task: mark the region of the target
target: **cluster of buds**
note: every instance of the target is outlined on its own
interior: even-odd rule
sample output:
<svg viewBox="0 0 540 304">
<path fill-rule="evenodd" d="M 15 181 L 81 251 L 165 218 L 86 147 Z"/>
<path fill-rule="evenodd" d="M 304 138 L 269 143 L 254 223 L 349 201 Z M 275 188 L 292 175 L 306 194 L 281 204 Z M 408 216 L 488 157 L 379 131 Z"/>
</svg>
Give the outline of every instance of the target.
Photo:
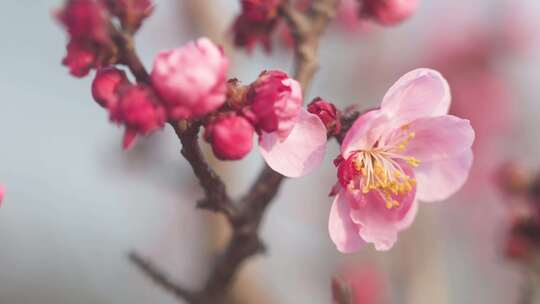
<svg viewBox="0 0 540 304">
<path fill-rule="evenodd" d="M 230 80 L 227 85 L 227 99 L 221 111 L 209 116 L 206 122 L 205 138 L 211 145 L 216 156 L 223 160 L 230 160 L 241 159 L 250 152 L 254 135 L 259 136 L 259 144 L 261 153 L 269 165 L 277 171 L 288 176 L 298 176 L 306 174 L 320 162 L 320 153 L 324 146 L 327 131 L 325 122 L 318 113 L 308 112 L 302 109 L 302 93 L 299 83 L 281 71 L 274 70 L 262 72 L 254 82 L 247 86 L 243 86 L 236 80 Z M 296 166 L 283 161 L 283 155 L 288 153 L 296 153 L 300 162 Z M 316 158 L 311 160 L 312 165 L 304 163 L 315 154 Z M 299 146 L 298 140 L 304 140 L 304 147 Z M 328 124 L 339 125 L 335 121 Z M 329 108 L 334 107 L 327 103 Z"/>
<path fill-rule="evenodd" d="M 124 136 L 123 145 L 124 149 L 130 148 L 133 144 L 137 134 L 147 135 L 158 129 L 163 128 L 166 118 L 165 109 L 160 103 L 154 92 L 149 86 L 142 84 L 132 84 L 127 78 L 124 72 L 115 68 L 112 67 L 100 69 L 97 73 L 92 85 L 92 93 L 94 98 L 100 105 L 108 110 L 111 121 L 116 123 L 125 125 L 126 128 Z"/>
<path fill-rule="evenodd" d="M 123 71 L 117 68 L 116 64 L 130 65 L 128 56 L 115 35 L 132 35 L 152 10 L 150 1 L 136 0 L 70 0 L 57 16 L 70 34 L 69 52 L 65 62 L 75 76 L 83 77 L 92 69 L 97 70 L 92 87 L 93 96 L 97 103 L 107 110 L 111 121 L 125 126 L 123 148 L 130 148 L 138 135 L 146 136 L 163 127 L 168 122 L 175 124 L 181 121 L 196 122 L 205 128 L 204 139 L 210 143 L 216 156 L 223 160 L 237 160 L 246 156 L 252 149 L 254 134 L 258 135 L 262 155 L 271 167 L 287 176 L 298 176 L 306 174 L 322 161 L 327 135 L 326 125 L 331 125 L 333 129 L 338 123 L 329 121 L 337 118 L 334 106 L 327 106 L 333 114 L 323 107 L 311 110 L 313 114 L 302 109 L 303 98 L 300 84 L 282 71 L 265 71 L 251 85 L 243 86 L 236 80 L 227 81 L 228 59 L 221 48 L 206 38 L 201 38 L 182 47 L 163 51 L 157 54 L 149 77 L 136 84 L 131 82 Z M 242 2 L 243 11 L 238 23 L 252 23 L 266 30 L 274 24 L 278 15 L 279 1 L 264 1 L 246 0 Z M 81 55 L 81 45 L 99 46 Z M 292 152 L 296 157 L 282 157 Z M 308 142 L 298 147 L 306 137 Z M 118 23 L 122 29 L 115 29 Z"/>
<path fill-rule="evenodd" d="M 144 20 L 152 12 L 152 3 L 148 0 L 68 0 L 63 8 L 56 13 L 57 20 L 63 25 L 69 35 L 69 41 L 67 45 L 67 54 L 61 62 L 69 68 L 71 74 L 76 77 L 85 77 L 91 69 L 95 69 L 117 63 L 119 50 L 115 43 L 111 31 L 114 26 L 112 18 L 116 17 L 122 26 L 122 30 L 132 33 L 138 29 Z"/>
<path fill-rule="evenodd" d="M 242 12 L 236 19 L 233 25 L 234 38 L 234 42 L 236 46 L 244 48 L 249 51 L 251 50 L 260 42 L 267 51 L 271 51 L 271 35 L 277 26 L 279 19 L 278 11 L 282 0 L 241 0 Z"/>
<path fill-rule="evenodd" d="M 540 255 L 540 175 L 529 174 L 525 169 L 514 163 L 506 163 L 501 166 L 497 174 L 497 183 L 506 200 L 510 202 L 511 218 L 511 226 L 505 244 L 505 253 L 507 257 L 519 262 L 529 264 L 536 264 Z"/>
</svg>

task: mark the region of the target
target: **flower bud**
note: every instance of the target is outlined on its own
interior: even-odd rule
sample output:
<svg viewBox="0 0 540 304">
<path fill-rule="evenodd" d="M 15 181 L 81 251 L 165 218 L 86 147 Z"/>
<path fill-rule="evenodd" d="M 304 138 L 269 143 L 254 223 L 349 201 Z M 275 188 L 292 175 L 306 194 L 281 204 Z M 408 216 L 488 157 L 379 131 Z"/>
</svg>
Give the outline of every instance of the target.
<svg viewBox="0 0 540 304">
<path fill-rule="evenodd" d="M 204 137 L 211 145 L 214 153 L 216 157 L 222 160 L 239 160 L 246 156 L 252 149 L 253 137 L 254 129 L 246 118 L 233 114 L 220 116 L 208 124 L 206 128 Z"/>
<path fill-rule="evenodd" d="M 311 102 L 308 106 L 307 111 L 314 114 L 319 117 L 326 127 L 329 135 L 335 135 L 339 133 L 341 129 L 341 122 L 339 117 L 339 113 L 334 105 L 318 97 Z"/>
<path fill-rule="evenodd" d="M 97 68 L 114 61 L 115 47 L 111 39 L 109 31 L 109 18 L 107 10 L 100 1 L 92 0 L 68 0 L 64 8 L 57 13 L 56 16 L 68 33 L 70 38 L 67 48 L 67 54 L 62 62 L 65 66 L 69 67 L 71 74 L 76 77 L 85 77 L 92 68 Z"/>
<path fill-rule="evenodd" d="M 67 46 L 67 53 L 62 62 L 62 64 L 68 67 L 70 71 L 70 74 L 76 77 L 83 77 L 87 75 L 92 68 L 96 67 L 96 52 L 94 48 L 93 48 L 83 41 L 77 40 L 72 40 Z"/>
<path fill-rule="evenodd" d="M 99 69 L 96 74 L 96 75 L 92 84 L 92 94 L 96 102 L 102 106 L 102 107 L 112 109 L 117 107 L 118 101 L 118 97 L 117 90 L 121 85 L 125 85 L 129 84 L 126 74 L 122 71 L 113 67 L 109 67 L 107 68 Z"/>
<path fill-rule="evenodd" d="M 271 51 L 271 41 L 270 36 L 276 27 L 278 19 L 278 10 L 281 0 L 242 0 L 242 13 L 238 16 L 233 25 L 234 39 L 235 46 L 243 47 L 250 52 L 259 41 L 267 51 Z"/>
<path fill-rule="evenodd" d="M 121 88 L 119 92 L 118 108 L 113 112 L 110 108 L 111 114 L 111 119 L 126 126 L 126 131 L 123 145 L 124 149 L 128 149 L 133 145 L 136 135 L 148 135 L 158 129 L 163 127 L 166 119 L 165 111 L 162 106 L 158 104 L 152 90 L 146 86 L 142 85 L 128 85 Z"/>
<path fill-rule="evenodd" d="M 170 118 L 175 119 L 187 119 L 195 117 L 200 117 L 219 108 L 226 100 L 226 74 L 228 66 L 228 60 L 225 56 L 222 49 L 214 44 L 208 38 L 200 38 L 196 42 L 192 42 L 181 48 L 160 52 L 155 59 L 151 76 L 153 85 L 162 98 Z"/>
<path fill-rule="evenodd" d="M 266 71 L 261 74 L 258 79 L 251 86 L 247 97 L 251 107 L 245 114 L 252 119 L 257 128 L 267 133 L 276 132 L 281 140 L 285 139 L 291 131 L 298 117 L 302 103 L 302 94 L 300 84 L 285 73 L 280 71 Z"/>
<path fill-rule="evenodd" d="M 99 43 L 105 44 L 109 42 L 110 38 L 108 31 L 108 22 L 107 9 L 102 5 L 100 1 L 90 0 L 68 0 L 63 8 L 56 15 L 58 19 L 66 29 L 72 39 L 90 40 Z"/>
<path fill-rule="evenodd" d="M 362 0 L 360 8 L 360 17 L 370 18 L 383 25 L 395 25 L 410 17 L 416 10 L 418 4 L 418 0 Z"/>
</svg>

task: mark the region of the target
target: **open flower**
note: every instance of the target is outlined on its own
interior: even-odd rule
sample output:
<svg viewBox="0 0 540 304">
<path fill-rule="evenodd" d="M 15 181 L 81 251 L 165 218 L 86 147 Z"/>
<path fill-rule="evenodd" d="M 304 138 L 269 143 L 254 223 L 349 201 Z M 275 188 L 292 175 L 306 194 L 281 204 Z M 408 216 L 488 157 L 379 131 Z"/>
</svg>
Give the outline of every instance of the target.
<svg viewBox="0 0 540 304">
<path fill-rule="evenodd" d="M 268 165 L 274 170 L 288 177 L 299 177 L 309 174 L 322 163 L 326 149 L 327 133 L 326 126 L 317 115 L 310 113 L 302 108 L 303 97 L 300 84 L 295 80 L 291 78 L 283 71 L 264 71 L 251 86 L 247 94 L 248 107 L 242 112 L 251 121 L 259 135 L 259 146 L 261 154 Z"/>
<path fill-rule="evenodd" d="M 379 109 L 370 111 L 359 117 L 348 132 L 342 143 L 340 155 L 336 161 L 338 168 L 338 182 L 332 191 L 336 196 L 330 213 L 329 230 L 331 238 L 340 252 L 352 252 L 358 250 L 364 243 L 374 243 L 376 250 L 389 250 L 397 239 L 397 233 L 410 225 L 415 217 L 419 200 L 430 202 L 444 200 L 458 190 L 466 180 L 473 158 L 471 148 L 474 138 L 474 132 L 468 120 L 461 119 L 447 114 L 451 98 L 447 82 L 438 72 L 428 69 L 418 69 L 406 74 L 393 85 L 386 94 Z"/>
</svg>

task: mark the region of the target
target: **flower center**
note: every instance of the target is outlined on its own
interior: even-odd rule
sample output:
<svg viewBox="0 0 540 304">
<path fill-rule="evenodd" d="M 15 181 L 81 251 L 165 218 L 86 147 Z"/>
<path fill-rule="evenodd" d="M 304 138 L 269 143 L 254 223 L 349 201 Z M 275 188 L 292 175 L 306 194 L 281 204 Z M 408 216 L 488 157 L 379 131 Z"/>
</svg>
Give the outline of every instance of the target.
<svg viewBox="0 0 540 304">
<path fill-rule="evenodd" d="M 352 161 L 353 167 L 356 172 L 360 177 L 357 183 L 351 183 L 350 186 L 354 189 L 359 189 L 365 194 L 371 191 L 378 193 L 384 200 L 388 209 L 399 207 L 399 203 L 394 197 L 408 194 L 416 184 L 416 179 L 408 176 L 404 171 L 401 164 L 406 163 L 413 167 L 417 167 L 420 163 L 418 159 L 408 156 L 402 154 L 408 144 L 414 137 L 416 133 L 408 131 L 408 125 L 401 127 L 387 142 L 377 141 L 373 147 L 364 150 L 360 150 L 356 152 Z"/>
</svg>

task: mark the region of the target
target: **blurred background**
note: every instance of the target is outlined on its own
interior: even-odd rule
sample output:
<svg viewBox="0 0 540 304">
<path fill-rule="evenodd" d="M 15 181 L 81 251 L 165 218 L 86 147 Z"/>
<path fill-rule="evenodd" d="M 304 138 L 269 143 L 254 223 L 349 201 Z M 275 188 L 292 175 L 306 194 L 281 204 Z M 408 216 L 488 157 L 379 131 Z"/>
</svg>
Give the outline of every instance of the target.
<svg viewBox="0 0 540 304">
<path fill-rule="evenodd" d="M 367 107 L 377 104 L 391 84 L 404 73 L 419 66 L 438 68 L 448 78 L 455 97 L 451 112 L 470 119 L 477 132 L 474 167 L 466 187 L 447 202 L 422 205 L 416 223 L 402 234 L 391 252 L 376 252 L 371 246 L 354 255 L 339 255 L 327 234 L 327 223 L 331 200 L 327 195 L 336 175 L 331 160 L 337 155 L 338 145 L 331 143 L 324 166 L 308 178 L 287 181 L 267 214 L 261 234 L 270 251 L 249 261 L 235 287 L 235 296 L 243 303 L 331 303 L 330 278 L 337 273 L 368 272 L 368 283 L 384 295 L 380 303 L 484 303 L 497 304 L 518 303 L 525 282 L 522 268 L 505 258 L 503 246 L 508 228 L 507 204 L 491 181 L 497 166 L 507 160 L 518 161 L 533 170 L 540 165 L 539 129 L 540 33 L 540 2 L 535 0 L 509 1 L 487 0 L 461 1 L 445 0 L 423 0 L 413 18 L 394 28 L 351 21 L 346 14 L 339 15 L 321 42 L 320 57 L 321 66 L 305 102 L 318 95 L 343 107 L 354 103 Z M 134 249 L 151 258 L 187 287 L 200 287 L 227 231 L 218 217 L 194 208 L 194 202 L 203 195 L 186 162 L 179 156 L 180 144 L 169 127 L 140 142 L 129 153 L 121 150 L 122 130 L 108 122 L 107 114 L 93 102 L 90 92 L 91 77 L 75 80 L 60 63 L 65 53 L 66 34 L 51 16 L 62 0 L 3 0 L 0 16 L 0 68 L 0 140 L 0 181 L 8 190 L 0 211 L 0 303 L 178 303 L 174 298 L 148 280 L 127 261 L 127 253 Z M 229 28 L 240 8 L 237 0 L 156 0 L 156 9 L 137 36 L 137 49 L 148 68 L 158 50 L 179 46 L 204 34 L 226 45 L 230 45 Z M 233 62 L 229 75 L 251 83 L 263 69 L 292 70 L 292 52 L 277 34 L 273 52 L 269 56 L 258 47 L 252 54 L 226 47 Z M 241 162 L 216 164 L 234 195 L 242 194 L 263 164 L 257 151 Z"/>
</svg>

